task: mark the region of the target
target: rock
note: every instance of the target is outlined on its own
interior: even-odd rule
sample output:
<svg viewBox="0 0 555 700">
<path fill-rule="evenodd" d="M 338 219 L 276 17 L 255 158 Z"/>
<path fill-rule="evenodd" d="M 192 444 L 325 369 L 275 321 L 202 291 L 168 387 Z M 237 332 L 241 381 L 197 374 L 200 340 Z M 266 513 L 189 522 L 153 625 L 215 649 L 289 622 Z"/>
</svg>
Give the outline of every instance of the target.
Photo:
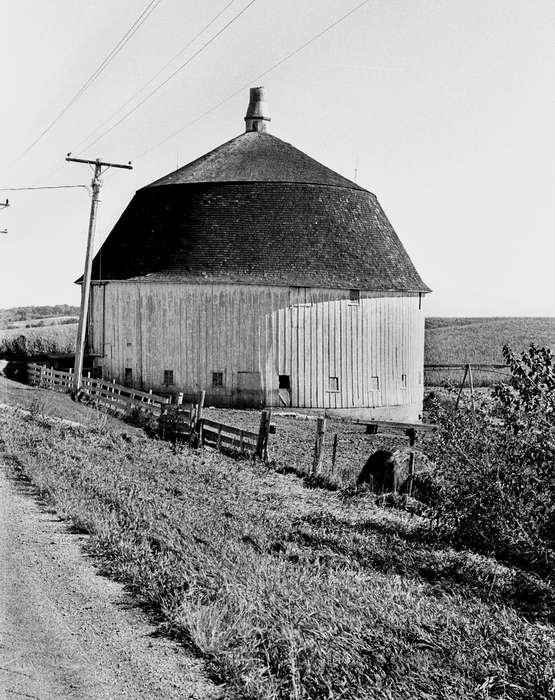
<svg viewBox="0 0 555 700">
<path fill-rule="evenodd" d="M 411 449 L 405 448 L 393 451 L 379 450 L 371 455 L 358 476 L 357 485 L 368 484 L 375 493 L 407 493 L 410 483 L 410 463 Z M 417 450 L 414 450 L 415 457 L 414 462 L 414 476 L 430 472 L 432 468 L 430 461 L 425 455 Z"/>
</svg>

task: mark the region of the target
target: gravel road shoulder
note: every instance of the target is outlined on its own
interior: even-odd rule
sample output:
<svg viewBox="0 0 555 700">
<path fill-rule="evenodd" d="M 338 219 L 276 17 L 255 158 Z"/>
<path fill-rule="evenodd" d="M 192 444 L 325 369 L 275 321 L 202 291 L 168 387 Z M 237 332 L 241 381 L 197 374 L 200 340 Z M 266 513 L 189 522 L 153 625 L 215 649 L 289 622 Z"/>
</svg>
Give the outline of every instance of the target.
<svg viewBox="0 0 555 700">
<path fill-rule="evenodd" d="M 223 693 L 206 675 L 202 662 L 171 640 L 156 635 L 156 628 L 120 585 L 97 574 L 93 561 L 83 554 L 82 545 L 86 536 L 71 534 L 65 524 L 37 504 L 32 486 L 10 477 L 10 469 L 0 458 L 0 698 L 19 697 L 86 700 L 110 698 L 124 699 L 183 698 L 206 700 L 223 697 Z"/>
</svg>

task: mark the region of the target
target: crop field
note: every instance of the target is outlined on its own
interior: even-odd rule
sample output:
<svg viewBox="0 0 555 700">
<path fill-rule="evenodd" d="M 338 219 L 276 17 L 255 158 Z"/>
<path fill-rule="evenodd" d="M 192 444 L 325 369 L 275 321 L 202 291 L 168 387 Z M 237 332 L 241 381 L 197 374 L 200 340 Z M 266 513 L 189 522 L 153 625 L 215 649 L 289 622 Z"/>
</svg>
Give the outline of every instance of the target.
<svg viewBox="0 0 555 700">
<path fill-rule="evenodd" d="M 555 350 L 555 318 L 520 318 L 516 317 L 500 318 L 456 318 L 426 318 L 425 345 L 425 364 L 461 364 L 465 363 L 504 364 L 502 349 L 506 343 L 515 351 L 524 351 L 532 343 Z M 435 386 L 446 380 L 457 384 L 462 380 L 463 372 L 458 370 L 441 371 L 426 371 L 425 382 L 427 386 Z M 475 385 L 489 385 L 502 381 L 507 374 L 502 370 L 474 371 Z"/>
<path fill-rule="evenodd" d="M 53 507 L 80 530 L 90 533 L 89 551 L 101 559 L 103 571 L 123 581 L 164 619 L 173 635 L 202 654 L 217 678 L 239 697 L 284 699 L 289 698 L 398 699 L 437 697 L 504 697 L 508 700 L 548 699 L 553 678 L 550 663 L 553 642 L 552 611 L 547 585 L 528 574 L 483 556 L 428 541 L 425 519 L 399 510 L 377 507 L 371 494 L 350 494 L 306 487 L 299 477 L 224 456 L 210 449 L 195 451 L 113 429 L 70 426 L 43 417 L 35 410 L 27 417 L 8 411 L 0 415 L 0 453 L 15 473 L 30 478 Z M 255 412 L 243 419 L 253 427 Z"/>
<path fill-rule="evenodd" d="M 39 327 L 22 327 L 6 329 L 0 329 L 0 353 L 11 349 L 15 341 L 23 335 L 26 339 L 26 346 L 29 354 L 44 352 L 74 352 L 77 332 L 77 324 L 73 323 L 53 324 Z"/>
</svg>

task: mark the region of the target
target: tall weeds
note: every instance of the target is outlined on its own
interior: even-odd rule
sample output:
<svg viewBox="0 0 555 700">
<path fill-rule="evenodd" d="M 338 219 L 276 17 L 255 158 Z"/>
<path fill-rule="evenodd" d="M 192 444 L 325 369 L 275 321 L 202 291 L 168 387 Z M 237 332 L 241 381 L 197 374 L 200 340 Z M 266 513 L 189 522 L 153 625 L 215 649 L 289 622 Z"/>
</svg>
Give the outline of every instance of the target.
<svg viewBox="0 0 555 700">
<path fill-rule="evenodd" d="M 501 582 L 510 580 L 512 573 L 466 556 L 466 564 L 484 577 L 493 602 L 461 581 L 450 578 L 450 566 L 439 567 L 418 541 L 417 520 L 384 512 L 362 496 L 352 503 L 339 495 L 303 489 L 301 480 L 229 459 L 211 451 L 195 453 L 155 441 L 24 418 L 15 419 L 0 416 L 5 449 L 62 513 L 91 534 L 90 547 L 100 557 L 106 571 L 119 578 L 164 615 L 173 631 L 207 658 L 215 674 L 246 698 L 461 698 L 498 696 L 511 700 L 549 697 L 551 678 L 548 666 L 553 638 L 551 627 L 527 620 L 515 608 L 500 606 Z M 430 560 L 415 567 L 414 547 Z M 444 552 L 443 561 L 455 555 Z"/>
</svg>

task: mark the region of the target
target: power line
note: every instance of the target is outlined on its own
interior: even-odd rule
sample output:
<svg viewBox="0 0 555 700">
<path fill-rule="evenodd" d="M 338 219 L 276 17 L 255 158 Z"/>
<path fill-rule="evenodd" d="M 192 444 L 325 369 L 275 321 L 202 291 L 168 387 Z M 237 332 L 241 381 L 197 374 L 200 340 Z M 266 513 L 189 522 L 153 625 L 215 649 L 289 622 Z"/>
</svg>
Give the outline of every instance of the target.
<svg viewBox="0 0 555 700">
<path fill-rule="evenodd" d="M 121 51 L 142 25 L 160 4 L 161 0 L 151 0 L 139 16 L 91 75 L 55 118 L 43 129 L 39 135 L 12 164 L 16 163 L 27 154 L 52 128 L 64 115 L 70 108 L 84 93 Z"/>
<path fill-rule="evenodd" d="M 250 80 L 235 91 L 193 120 L 184 125 L 154 146 L 144 151 L 139 155 L 135 157 L 136 160 L 155 150 L 188 128 L 197 123 L 248 88 L 292 58 L 337 26 L 369 2 L 369 0 L 364 0 L 359 4 L 324 29 L 260 74 Z"/>
<path fill-rule="evenodd" d="M 75 188 L 82 188 L 89 189 L 88 185 L 82 184 L 77 184 L 73 185 L 44 186 L 22 187 L 18 187 L 0 188 L 0 191 L 16 191 L 39 190 L 62 189 Z"/>
<path fill-rule="evenodd" d="M 201 36 L 205 33 L 236 0 L 230 0 L 216 15 L 179 50 L 171 59 L 167 61 L 163 67 L 144 84 L 129 98 L 122 104 L 103 122 L 90 133 L 75 149 L 80 150 L 96 133 L 107 125 L 139 95 L 147 88 L 179 57 Z"/>
<path fill-rule="evenodd" d="M 230 26 L 236 21 L 253 5 L 256 0 L 251 0 L 248 4 L 229 21 L 215 34 L 208 40 L 189 58 L 143 99 L 114 124 L 102 133 L 94 140 L 85 147 L 89 149 L 112 131 L 123 122 L 145 103 L 189 64 Z"/>
</svg>

